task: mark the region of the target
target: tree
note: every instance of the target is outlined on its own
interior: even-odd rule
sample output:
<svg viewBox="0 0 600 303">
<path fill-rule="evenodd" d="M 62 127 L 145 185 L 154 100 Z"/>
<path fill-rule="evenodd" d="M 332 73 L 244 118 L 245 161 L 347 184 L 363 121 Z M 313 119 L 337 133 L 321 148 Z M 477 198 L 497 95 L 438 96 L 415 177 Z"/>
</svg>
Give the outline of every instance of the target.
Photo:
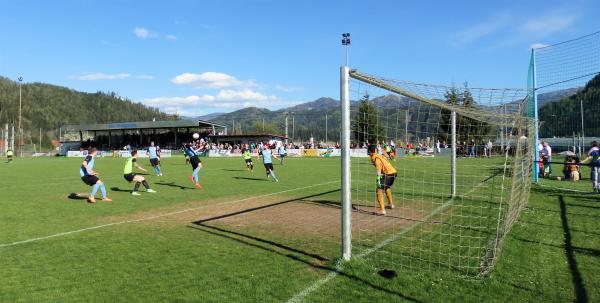
<svg viewBox="0 0 600 303">
<path fill-rule="evenodd" d="M 457 141 L 466 141 L 471 142 L 472 139 L 477 143 L 481 143 L 486 140 L 484 137 L 489 136 L 493 128 L 488 123 L 462 115 L 457 113 L 456 118 L 456 128 Z M 476 105 L 476 103 L 466 81 L 463 90 L 461 91 L 454 86 L 448 89 L 445 94 L 446 103 L 459 109 L 468 110 Z M 440 120 L 439 124 L 438 137 L 445 142 L 450 142 L 451 138 L 451 110 L 442 109 L 440 115 Z"/>
<path fill-rule="evenodd" d="M 366 93 L 360 100 L 354 121 L 353 130 L 355 140 L 360 146 L 364 143 L 371 144 L 377 144 L 379 141 L 384 139 L 383 134 L 383 128 L 379 120 L 379 113 L 374 105 L 370 100 L 370 96 Z"/>
</svg>

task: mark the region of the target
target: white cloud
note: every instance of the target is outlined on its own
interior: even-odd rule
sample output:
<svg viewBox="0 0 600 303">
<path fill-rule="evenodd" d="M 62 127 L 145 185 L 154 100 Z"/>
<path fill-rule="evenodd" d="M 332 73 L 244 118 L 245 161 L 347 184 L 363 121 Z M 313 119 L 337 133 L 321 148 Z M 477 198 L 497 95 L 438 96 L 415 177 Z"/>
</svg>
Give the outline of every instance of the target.
<svg viewBox="0 0 600 303">
<path fill-rule="evenodd" d="M 187 85 L 198 88 L 209 88 L 213 89 L 232 88 L 251 88 L 257 86 L 255 82 L 251 80 L 242 81 L 230 75 L 217 72 L 205 72 L 200 74 L 189 73 L 185 73 L 177 76 L 172 79 L 172 83 L 180 85 Z"/>
<path fill-rule="evenodd" d="M 100 73 L 92 73 L 74 76 L 69 77 L 72 79 L 85 81 L 108 80 L 121 80 L 128 79 L 133 77 L 139 79 L 150 80 L 155 77 L 148 75 L 139 75 L 133 76 L 128 73 L 109 74 L 98 72 Z"/>
<path fill-rule="evenodd" d="M 158 34 L 146 28 L 142 27 L 135 27 L 133 33 L 134 31 L 135 36 L 141 39 L 154 38 L 158 37 Z"/>
<path fill-rule="evenodd" d="M 578 18 L 580 14 L 574 9 L 567 7 L 539 12 L 533 16 L 529 16 L 524 14 L 506 13 L 500 13 L 492 16 L 484 21 L 461 30 L 454 33 L 453 38 L 453 44 L 460 46 L 480 42 L 484 42 L 493 46 L 513 46 L 517 44 L 522 44 L 540 39 L 571 28 Z"/>
<path fill-rule="evenodd" d="M 300 87 L 291 86 L 283 85 L 275 85 L 274 88 L 280 91 L 287 92 L 293 92 L 302 90 L 302 88 Z"/>
<path fill-rule="evenodd" d="M 184 97 L 160 97 L 147 99 L 140 101 L 144 104 L 157 107 L 162 110 L 168 112 L 174 112 L 175 109 L 181 113 L 183 109 L 191 115 L 205 113 L 212 110 L 229 111 L 236 110 L 248 107 L 261 107 L 273 109 L 290 106 L 298 104 L 298 102 L 294 102 L 282 100 L 272 95 L 266 95 L 249 89 L 237 90 L 229 90 L 221 90 L 215 95 L 195 95 Z"/>
<path fill-rule="evenodd" d="M 535 43 L 531 45 L 530 48 L 534 49 L 543 48 L 549 46 L 548 44 L 539 43 Z"/>
<path fill-rule="evenodd" d="M 90 81 L 99 80 L 119 80 L 126 79 L 131 77 L 131 75 L 127 73 L 112 74 L 98 73 L 90 73 L 92 74 L 88 74 L 76 76 L 72 76 L 71 78 L 78 80 Z"/>
<path fill-rule="evenodd" d="M 178 38 L 174 35 L 169 34 L 165 35 L 165 39 L 173 41 L 176 41 L 177 39 Z"/>
<path fill-rule="evenodd" d="M 577 14 L 567 12 L 563 11 L 553 11 L 542 15 L 542 16 L 528 21 L 523 25 L 519 28 L 522 32 L 537 36 L 538 37 L 545 37 L 557 32 L 559 32 L 571 27 L 578 17 Z"/>
<path fill-rule="evenodd" d="M 510 17 L 504 14 L 494 16 L 488 20 L 472 26 L 455 33 L 455 43 L 461 45 L 470 43 L 483 38 L 487 36 L 491 35 L 501 30 L 510 24 Z"/>
</svg>

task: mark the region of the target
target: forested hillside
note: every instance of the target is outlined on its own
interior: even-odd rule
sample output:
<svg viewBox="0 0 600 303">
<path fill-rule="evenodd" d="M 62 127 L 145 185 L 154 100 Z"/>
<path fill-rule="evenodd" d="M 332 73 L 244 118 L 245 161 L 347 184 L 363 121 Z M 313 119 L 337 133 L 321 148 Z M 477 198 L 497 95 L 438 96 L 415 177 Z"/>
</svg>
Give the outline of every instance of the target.
<svg viewBox="0 0 600 303">
<path fill-rule="evenodd" d="M 540 137 L 570 137 L 574 135 L 581 134 L 581 107 L 583 107 L 583 113 L 584 135 L 588 137 L 591 136 L 600 136 L 600 74 L 598 74 L 587 83 L 583 89 L 569 97 L 564 98 L 557 102 L 549 103 L 541 107 L 539 111 L 540 127 Z"/>
<path fill-rule="evenodd" d="M 63 87 L 41 83 L 28 83 L 22 85 L 22 124 L 26 143 L 30 141 L 37 142 L 39 138 L 39 129 L 43 129 L 44 143 L 56 137 L 59 127 L 66 124 L 84 124 L 132 121 L 163 120 L 175 120 L 176 116 L 168 115 L 157 110 L 118 96 L 114 93 L 99 92 L 95 93 L 84 93 Z M 3 128 L 5 123 L 18 123 L 19 97 L 19 86 L 17 82 L 0 77 L 0 123 Z"/>
</svg>

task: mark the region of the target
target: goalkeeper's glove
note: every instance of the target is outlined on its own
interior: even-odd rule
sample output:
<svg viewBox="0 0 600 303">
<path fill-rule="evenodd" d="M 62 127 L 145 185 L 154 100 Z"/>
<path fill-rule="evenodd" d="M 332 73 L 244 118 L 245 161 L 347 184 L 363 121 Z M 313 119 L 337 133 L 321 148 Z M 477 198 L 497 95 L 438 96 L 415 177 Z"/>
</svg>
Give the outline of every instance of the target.
<svg viewBox="0 0 600 303">
<path fill-rule="evenodd" d="M 376 178 L 376 183 L 378 187 L 381 187 L 382 186 L 381 182 L 383 178 L 383 175 L 377 175 Z"/>
</svg>

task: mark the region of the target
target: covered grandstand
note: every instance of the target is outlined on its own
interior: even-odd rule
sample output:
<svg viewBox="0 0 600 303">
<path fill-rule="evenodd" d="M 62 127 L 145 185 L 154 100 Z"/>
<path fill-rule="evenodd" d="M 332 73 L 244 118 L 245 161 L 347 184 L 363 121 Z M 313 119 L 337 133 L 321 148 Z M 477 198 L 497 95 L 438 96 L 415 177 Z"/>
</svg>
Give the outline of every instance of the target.
<svg viewBox="0 0 600 303">
<path fill-rule="evenodd" d="M 203 120 L 178 120 L 174 121 L 123 122 L 116 123 L 73 125 L 66 125 L 61 128 L 61 146 L 60 155 L 66 155 L 69 150 L 75 150 L 86 149 L 90 147 L 95 147 L 102 150 L 121 150 L 125 148 L 136 149 L 148 146 L 151 140 L 164 149 L 178 149 L 182 143 L 189 142 L 193 133 L 199 133 L 202 138 L 207 138 L 212 135 L 227 136 L 227 126 Z"/>
</svg>

